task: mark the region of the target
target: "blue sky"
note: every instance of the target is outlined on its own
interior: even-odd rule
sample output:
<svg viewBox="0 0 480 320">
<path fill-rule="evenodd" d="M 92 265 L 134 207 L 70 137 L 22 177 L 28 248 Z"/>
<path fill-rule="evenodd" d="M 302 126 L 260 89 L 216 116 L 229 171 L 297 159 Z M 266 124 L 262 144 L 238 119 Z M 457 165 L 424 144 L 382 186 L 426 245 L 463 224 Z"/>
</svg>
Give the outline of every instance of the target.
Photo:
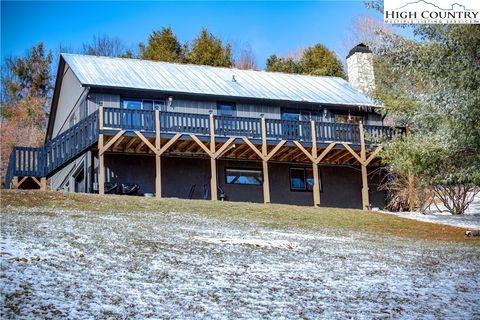
<svg viewBox="0 0 480 320">
<path fill-rule="evenodd" d="M 259 67 L 263 68 L 267 57 L 274 53 L 281 55 L 318 42 L 322 43 L 342 56 L 347 52 L 343 41 L 353 20 L 360 15 L 379 15 L 376 11 L 366 9 L 362 1 L 277 2 L 92 2 L 11 2 L 1 1 L 1 51 L 2 61 L 5 56 L 23 54 L 25 50 L 41 40 L 49 48 L 56 52 L 61 44 L 74 48 L 79 48 L 83 42 L 87 42 L 95 35 L 107 35 L 121 38 L 127 47 L 135 48 L 139 42 L 146 42 L 151 31 L 166 26 L 171 26 L 181 41 L 189 41 L 196 36 L 201 28 L 205 27 L 216 35 L 238 47 L 246 44 L 250 45 L 254 53 Z"/>
</svg>

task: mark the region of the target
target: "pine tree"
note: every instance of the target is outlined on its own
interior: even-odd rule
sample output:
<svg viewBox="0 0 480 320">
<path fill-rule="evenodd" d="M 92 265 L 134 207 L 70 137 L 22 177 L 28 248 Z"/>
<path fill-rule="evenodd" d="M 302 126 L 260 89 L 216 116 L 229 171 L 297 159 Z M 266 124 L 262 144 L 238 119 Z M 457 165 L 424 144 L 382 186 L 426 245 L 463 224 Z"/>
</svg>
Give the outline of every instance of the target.
<svg viewBox="0 0 480 320">
<path fill-rule="evenodd" d="M 334 53 L 321 44 L 316 44 L 315 46 L 307 48 L 303 53 L 300 63 L 303 74 L 306 74 L 320 76 L 334 76 L 344 78 L 346 78 L 346 76 L 341 63 Z"/>
<path fill-rule="evenodd" d="M 186 44 L 182 46 L 170 27 L 165 27 L 158 31 L 154 31 L 150 36 L 146 47 L 142 42 L 140 45 L 140 58 L 150 60 L 170 62 L 184 63 L 187 50 Z"/>
<path fill-rule="evenodd" d="M 309 47 L 298 53 L 296 58 L 288 57 L 280 58 L 274 54 L 267 59 L 266 66 L 266 70 L 269 71 L 291 73 L 322 76 L 335 76 L 344 78 L 346 77 L 341 63 L 334 53 L 321 44 L 317 44 L 314 46 Z"/>
<path fill-rule="evenodd" d="M 192 47 L 188 55 L 188 62 L 194 64 L 227 67 L 231 67 L 233 64 L 231 45 L 229 44 L 223 45 L 221 40 L 205 29 L 202 29 L 200 35 L 196 38 L 193 41 Z"/>
</svg>

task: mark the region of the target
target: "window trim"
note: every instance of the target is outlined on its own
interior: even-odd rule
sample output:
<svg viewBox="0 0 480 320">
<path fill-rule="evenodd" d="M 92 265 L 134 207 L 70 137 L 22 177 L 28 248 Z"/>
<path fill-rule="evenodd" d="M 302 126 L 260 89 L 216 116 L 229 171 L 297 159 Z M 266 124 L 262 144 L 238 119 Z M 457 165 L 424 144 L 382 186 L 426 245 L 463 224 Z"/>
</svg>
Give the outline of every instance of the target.
<svg viewBox="0 0 480 320">
<path fill-rule="evenodd" d="M 306 175 L 307 170 L 312 170 L 314 169 L 310 167 L 294 166 L 290 166 L 289 169 L 289 181 L 288 179 L 289 187 L 291 192 L 313 192 L 313 187 L 311 191 L 308 188 L 307 177 L 307 173 Z M 305 187 L 304 189 L 300 189 L 292 188 L 292 186 L 291 181 L 292 177 L 291 173 L 292 169 L 298 169 L 303 170 L 305 182 Z M 321 169 L 320 165 L 318 168 L 319 178 L 319 188 L 320 193 L 323 193 L 323 182 L 321 170 Z M 312 173 L 313 176 L 313 171 Z"/>
<path fill-rule="evenodd" d="M 245 186 L 249 187 L 256 186 L 263 186 L 264 181 L 263 180 L 263 170 L 260 168 L 256 168 L 236 167 L 225 167 L 224 170 L 225 183 L 226 185 Z M 228 176 L 227 172 L 228 170 L 251 171 L 257 171 L 260 173 L 261 181 L 259 184 L 247 184 L 233 183 L 229 183 L 228 180 Z"/>
</svg>

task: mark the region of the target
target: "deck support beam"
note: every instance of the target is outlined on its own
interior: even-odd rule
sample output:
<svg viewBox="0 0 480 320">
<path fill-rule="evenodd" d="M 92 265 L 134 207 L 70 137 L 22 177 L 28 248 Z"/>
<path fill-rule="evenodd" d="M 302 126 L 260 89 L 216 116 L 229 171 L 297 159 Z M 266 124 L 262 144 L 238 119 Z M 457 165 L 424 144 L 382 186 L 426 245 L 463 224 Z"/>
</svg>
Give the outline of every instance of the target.
<svg viewBox="0 0 480 320">
<path fill-rule="evenodd" d="M 320 205 L 320 194 L 319 175 L 318 162 L 314 161 L 312 163 L 312 168 L 314 181 L 313 192 L 314 203 L 314 207 L 319 207 Z M 312 148 L 312 156 L 316 161 L 317 157 L 317 145 L 316 136 L 315 121 L 311 120 L 311 126 Z"/>
<path fill-rule="evenodd" d="M 268 163 L 267 156 L 268 156 L 266 139 L 266 122 L 264 117 L 261 118 L 262 136 L 262 156 L 263 178 L 263 187 L 264 203 L 270 203 L 271 201 L 270 195 L 269 180 Z"/>
<path fill-rule="evenodd" d="M 157 198 L 161 198 L 161 156 L 159 153 L 155 153 L 155 167 L 156 171 L 155 178 L 155 197 Z M 155 147 L 159 152 L 161 148 L 160 127 L 160 114 L 159 110 L 155 110 L 155 125 L 156 134 L 155 143 Z"/>
<path fill-rule="evenodd" d="M 47 190 L 47 186 L 46 177 L 41 177 L 40 182 L 40 189 L 41 191 L 45 191 Z"/>
<path fill-rule="evenodd" d="M 11 184 L 11 188 L 13 189 L 17 189 L 19 185 L 18 182 L 18 177 L 16 176 L 14 177 L 13 178 Z"/>
<path fill-rule="evenodd" d="M 102 132 L 103 128 L 103 106 L 99 106 L 99 136 L 98 140 L 99 160 L 98 181 L 98 191 L 100 195 L 104 195 L 105 179 L 104 155 L 101 151 L 103 149 L 104 143 L 104 136 Z"/>
<path fill-rule="evenodd" d="M 216 200 L 218 199 L 217 190 L 218 186 L 217 185 L 217 178 L 216 159 L 214 156 L 216 147 L 215 144 L 215 124 L 214 119 L 213 112 L 212 112 L 209 119 L 210 121 L 210 153 L 211 175 L 211 179 L 210 183 L 211 189 L 211 200 L 217 201 Z"/>
<path fill-rule="evenodd" d="M 361 121 L 359 124 L 360 135 L 361 149 L 360 155 L 361 161 L 362 186 L 362 206 L 363 210 L 369 210 L 370 208 L 369 195 L 368 180 L 367 167 L 367 163 L 365 143 L 364 129 L 363 124 Z M 373 159 L 373 157 L 370 158 Z"/>
<path fill-rule="evenodd" d="M 316 128 L 315 121 L 311 119 L 311 129 L 312 145 L 312 149 L 311 153 L 307 151 L 299 141 L 292 141 L 307 157 L 312 163 L 313 178 L 314 178 L 313 194 L 314 206 L 319 208 L 320 204 L 320 179 L 319 168 L 318 166 L 321 160 L 325 158 L 329 152 L 333 149 L 336 144 L 335 142 L 330 143 L 323 151 L 319 156 L 318 151 L 316 135 Z"/>
<path fill-rule="evenodd" d="M 268 151 L 266 139 L 266 125 L 265 118 L 261 119 L 262 138 L 262 142 L 261 151 L 246 137 L 242 137 L 242 139 L 247 145 L 258 157 L 262 160 L 263 182 L 263 189 L 264 203 L 270 203 L 271 201 L 270 195 L 269 180 L 268 162 L 281 148 L 286 142 L 286 140 L 281 140 L 269 153 Z"/>
</svg>

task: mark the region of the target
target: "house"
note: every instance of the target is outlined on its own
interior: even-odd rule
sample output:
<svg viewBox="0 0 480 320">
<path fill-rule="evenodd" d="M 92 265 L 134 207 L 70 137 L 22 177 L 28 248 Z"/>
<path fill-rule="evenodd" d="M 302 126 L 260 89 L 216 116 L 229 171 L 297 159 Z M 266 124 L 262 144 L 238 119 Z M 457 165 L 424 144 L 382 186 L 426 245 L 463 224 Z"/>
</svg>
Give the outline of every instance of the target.
<svg viewBox="0 0 480 320">
<path fill-rule="evenodd" d="M 381 107 L 366 94 L 373 84 L 373 70 L 370 51 L 363 44 L 351 49 L 348 57 L 349 77 L 360 89 L 341 78 L 310 76 L 127 59 L 68 54 L 61 54 L 45 143 L 41 148 L 16 147 L 12 153 L 6 179 L 6 187 L 23 187 L 30 181 L 46 189 L 46 179 L 50 179 L 52 189 L 72 192 L 105 193 L 123 184 L 133 184 L 139 187 L 138 193 L 167 197 L 274 203 L 361 208 L 385 205 L 385 193 L 377 190 L 381 176 L 375 173 L 380 163 L 376 156 L 380 148 L 377 139 L 388 138 L 404 131 L 384 126 L 381 115 L 376 112 Z"/>
</svg>

